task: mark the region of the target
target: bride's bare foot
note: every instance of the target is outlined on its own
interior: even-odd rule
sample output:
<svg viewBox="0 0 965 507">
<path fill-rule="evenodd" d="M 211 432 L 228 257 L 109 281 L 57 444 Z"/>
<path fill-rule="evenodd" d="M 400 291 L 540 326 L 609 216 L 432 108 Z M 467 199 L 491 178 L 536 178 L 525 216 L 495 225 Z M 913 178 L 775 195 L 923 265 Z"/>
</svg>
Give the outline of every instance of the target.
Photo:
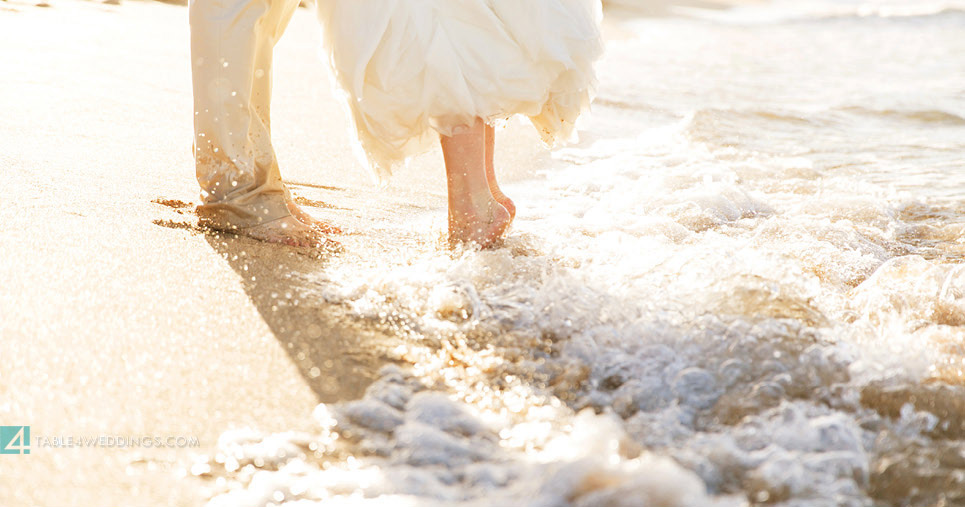
<svg viewBox="0 0 965 507">
<path fill-rule="evenodd" d="M 336 226 L 327 222 L 317 219 L 301 208 L 293 201 L 289 200 L 287 203 L 288 208 L 291 213 L 296 219 L 304 224 L 312 227 L 324 234 L 338 234 L 342 233 L 342 230 Z"/>
<path fill-rule="evenodd" d="M 497 201 L 491 201 L 490 205 L 483 211 L 475 209 L 456 211 L 450 211 L 449 218 L 449 241 L 450 247 L 466 243 L 473 243 L 484 249 L 493 247 L 501 240 L 512 221 L 512 217 L 507 209 Z"/>
<path fill-rule="evenodd" d="M 494 166 L 495 134 L 494 127 L 487 125 L 484 132 L 485 140 L 485 165 L 487 181 L 493 198 L 503 206 L 508 212 L 510 216 L 510 220 L 514 220 L 516 213 L 516 207 L 513 201 L 503 193 L 498 184 L 496 177 Z"/>
<path fill-rule="evenodd" d="M 498 186 L 493 187 L 491 183 L 491 189 L 493 197 L 498 203 L 504 207 L 509 214 L 511 222 L 515 218 L 516 212 L 516 207 L 513 201 L 501 191 Z"/>
<path fill-rule="evenodd" d="M 451 247 L 464 243 L 472 243 L 484 248 L 493 247 L 504 235 L 512 220 L 512 213 L 495 197 L 499 187 L 489 183 L 496 178 L 487 178 L 487 159 L 492 157 L 487 153 L 487 131 L 492 129 L 477 117 L 471 124 L 454 128 L 452 135 L 440 137 L 446 168 L 449 207 L 449 242 Z M 512 207 L 512 202 L 507 200 Z"/>
</svg>

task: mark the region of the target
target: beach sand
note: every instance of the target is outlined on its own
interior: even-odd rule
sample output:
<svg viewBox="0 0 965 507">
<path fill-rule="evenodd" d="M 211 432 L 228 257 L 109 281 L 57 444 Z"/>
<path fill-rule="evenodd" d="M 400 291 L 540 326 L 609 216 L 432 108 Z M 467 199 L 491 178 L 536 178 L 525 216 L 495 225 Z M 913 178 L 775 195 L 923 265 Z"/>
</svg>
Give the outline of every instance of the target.
<svg viewBox="0 0 965 507">
<path fill-rule="evenodd" d="M 383 352 L 394 339 L 347 323 L 330 304 L 306 301 L 284 306 L 278 296 L 298 286 L 288 278 L 325 263 L 303 251 L 201 232 L 192 210 L 198 199 L 191 153 L 192 128 L 187 9 L 158 3 L 126 2 L 123 6 L 57 1 L 49 9 L 11 0 L 0 5 L 0 135 L 0 162 L 5 182 L 0 191 L 0 335 L 4 340 L 0 374 L 0 424 L 31 426 L 32 437 L 146 436 L 196 436 L 202 446 L 195 449 L 33 449 L 32 455 L 0 458 L 0 505 L 195 505 L 204 500 L 196 482 L 177 480 L 193 454 L 210 453 L 222 431 L 236 426 L 278 432 L 304 427 L 316 403 L 357 397 L 386 359 Z M 273 136 L 284 176 L 307 210 L 351 230 L 352 241 L 365 241 L 366 224 L 417 205 L 431 210 L 445 205 L 441 155 L 429 154 L 398 173 L 387 190 L 379 191 L 351 153 L 347 118 L 332 94 L 324 62 L 318 58 L 318 27 L 310 10 L 300 9 L 276 51 Z M 527 176 L 544 156 L 533 133 L 514 126 L 511 135 L 502 136 L 500 155 L 507 182 Z"/>
<path fill-rule="evenodd" d="M 276 51 L 273 137 L 284 177 L 304 208 L 343 227 L 342 250 L 311 252 L 200 230 L 193 209 L 198 199 L 191 153 L 192 107 L 186 8 L 171 4 L 3 0 L 0 7 L 0 426 L 31 426 L 29 456 L 0 455 L 0 505 L 250 505 L 347 503 L 353 505 L 606 505 L 605 501 L 713 506 L 766 502 L 781 505 L 959 505 L 964 498 L 965 280 L 962 77 L 962 2 L 883 2 L 878 10 L 856 2 L 775 2 L 747 9 L 687 11 L 692 17 L 624 17 L 609 11 L 599 97 L 576 145 L 547 153 L 531 128 L 514 123 L 498 131 L 497 171 L 521 210 L 503 249 L 454 253 L 445 248 L 445 190 L 440 152 L 420 156 L 379 190 L 354 157 L 346 114 L 332 92 L 312 11 L 300 8 Z M 157 447 L 168 437 L 197 439 L 198 447 Z M 667 12 L 667 2 L 639 1 L 645 13 Z M 117 448 L 116 437 L 146 439 L 148 446 Z M 679 0 L 683 10 L 722 2 Z"/>
</svg>

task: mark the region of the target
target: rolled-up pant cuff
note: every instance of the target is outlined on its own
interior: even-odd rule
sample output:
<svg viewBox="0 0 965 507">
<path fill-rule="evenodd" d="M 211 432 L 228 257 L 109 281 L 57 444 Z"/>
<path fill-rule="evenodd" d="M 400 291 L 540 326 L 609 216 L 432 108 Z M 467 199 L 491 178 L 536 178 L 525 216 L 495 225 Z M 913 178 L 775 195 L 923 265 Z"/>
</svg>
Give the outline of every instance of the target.
<svg viewBox="0 0 965 507">
<path fill-rule="evenodd" d="M 197 207 L 197 213 L 201 224 L 215 229 L 228 231 L 245 229 L 283 218 L 292 216 L 287 204 L 289 197 L 285 191 L 262 192 L 225 202 L 217 202 L 203 203 Z"/>
<path fill-rule="evenodd" d="M 238 230 L 256 226 L 291 215 L 287 205 L 291 197 L 280 177 L 277 159 L 271 144 L 270 117 L 272 50 L 298 6 L 298 0 L 192 0 L 189 9 L 191 32 L 192 72 L 194 96 L 195 152 L 196 174 L 201 190 L 202 204 L 196 209 L 203 225 L 224 230 Z"/>
</svg>

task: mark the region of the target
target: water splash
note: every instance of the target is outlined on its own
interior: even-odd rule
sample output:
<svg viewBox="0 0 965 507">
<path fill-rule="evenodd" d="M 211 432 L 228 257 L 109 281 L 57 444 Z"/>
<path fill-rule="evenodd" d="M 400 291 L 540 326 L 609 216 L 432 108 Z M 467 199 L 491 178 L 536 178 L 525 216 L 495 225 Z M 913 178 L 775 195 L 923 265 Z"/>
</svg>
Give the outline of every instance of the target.
<svg viewBox="0 0 965 507">
<path fill-rule="evenodd" d="M 774 27 L 673 20 L 633 21 L 634 36 L 612 44 L 600 106 L 583 144 L 559 151 L 543 179 L 506 189 L 523 206 L 504 249 L 447 252 L 433 218 L 419 213 L 400 223 L 373 222 L 372 233 L 346 240 L 346 253 L 304 284 L 312 296 L 344 308 L 353 319 L 387 330 L 404 341 L 392 353 L 406 368 L 388 368 L 361 400 L 319 406 L 316 430 L 305 434 L 226 433 L 218 455 L 197 470 L 214 481 L 212 505 L 380 505 L 738 505 L 755 502 L 782 505 L 941 505 L 965 501 L 963 352 L 965 315 L 960 208 L 963 118 L 959 94 L 946 76 L 960 71 L 949 49 L 963 42 L 943 19 L 930 34 L 946 46 L 896 47 L 910 28 L 899 23 L 875 32 L 857 17 L 837 21 L 836 39 L 826 39 L 821 23 Z M 881 69 L 862 51 L 878 45 L 907 65 L 895 75 Z M 934 66 L 911 73 L 906 56 L 928 54 Z M 755 37 L 767 39 L 775 49 L 735 52 Z M 789 63 L 787 48 L 812 51 Z M 703 69 L 699 80 L 679 69 Z M 802 69 L 819 78 L 801 82 Z"/>
</svg>

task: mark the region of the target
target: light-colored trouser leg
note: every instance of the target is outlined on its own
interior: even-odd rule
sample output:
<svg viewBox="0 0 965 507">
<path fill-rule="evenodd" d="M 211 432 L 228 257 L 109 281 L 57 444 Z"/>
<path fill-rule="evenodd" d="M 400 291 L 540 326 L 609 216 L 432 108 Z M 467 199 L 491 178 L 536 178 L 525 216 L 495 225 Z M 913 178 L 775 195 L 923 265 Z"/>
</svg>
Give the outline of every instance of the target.
<svg viewBox="0 0 965 507">
<path fill-rule="evenodd" d="M 201 188 L 202 205 L 198 207 L 199 216 L 210 226 L 226 229 L 249 227 L 291 215 L 286 204 L 290 197 L 281 179 L 277 160 L 271 144 L 270 129 L 271 66 L 273 49 L 298 5 L 299 0 L 192 0 L 190 6 L 192 69 L 195 112 L 195 155 L 197 178 Z"/>
</svg>

